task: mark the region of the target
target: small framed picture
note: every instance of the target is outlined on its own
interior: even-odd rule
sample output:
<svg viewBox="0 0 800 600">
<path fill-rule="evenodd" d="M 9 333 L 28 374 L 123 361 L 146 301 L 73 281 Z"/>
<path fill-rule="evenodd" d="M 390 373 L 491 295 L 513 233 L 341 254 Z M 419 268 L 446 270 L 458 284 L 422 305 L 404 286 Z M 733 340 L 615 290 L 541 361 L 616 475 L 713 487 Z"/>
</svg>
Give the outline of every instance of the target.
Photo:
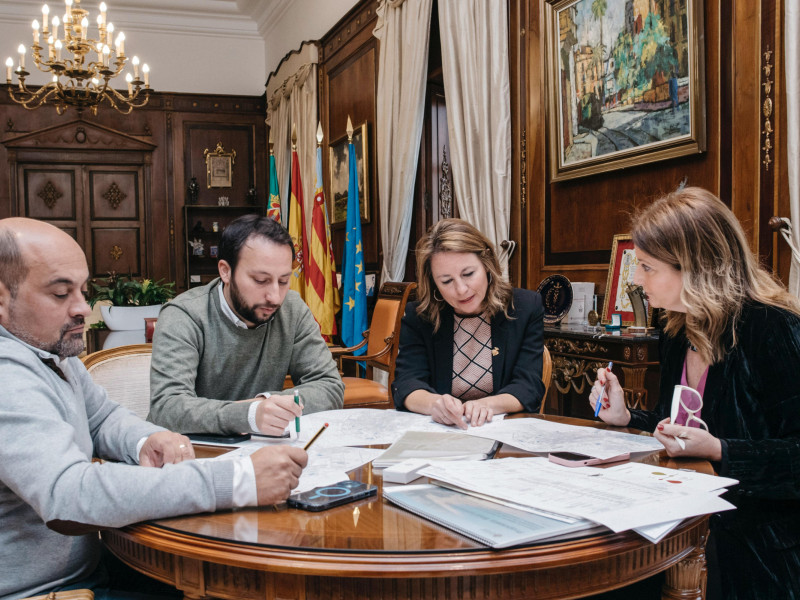
<svg viewBox="0 0 800 600">
<path fill-rule="evenodd" d="M 612 317 L 615 312 L 620 319 L 620 326 L 629 326 L 635 324 L 635 318 L 631 301 L 626 290 L 627 285 L 632 283 L 638 263 L 632 239 L 630 234 L 619 234 L 614 236 L 612 245 L 611 258 L 608 271 L 606 289 L 601 317 L 601 323 L 607 325 L 612 323 Z"/>
<path fill-rule="evenodd" d="M 219 257 L 218 256 L 218 246 L 214 245 L 213 245 L 209 247 L 209 256 L 213 258 Z"/>
<path fill-rule="evenodd" d="M 207 148 L 203 151 L 206 160 L 207 176 L 207 188 L 225 188 L 232 187 L 232 176 L 236 155 L 236 151 L 225 152 L 221 142 L 218 142 L 215 149 L 212 151 Z"/>
</svg>

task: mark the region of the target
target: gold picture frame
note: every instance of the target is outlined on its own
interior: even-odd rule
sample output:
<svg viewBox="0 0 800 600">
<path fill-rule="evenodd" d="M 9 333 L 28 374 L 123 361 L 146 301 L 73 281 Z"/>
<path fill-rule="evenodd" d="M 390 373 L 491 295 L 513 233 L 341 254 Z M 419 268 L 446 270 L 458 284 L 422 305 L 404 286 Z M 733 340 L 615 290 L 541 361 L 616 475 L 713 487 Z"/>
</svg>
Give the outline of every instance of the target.
<svg viewBox="0 0 800 600">
<path fill-rule="evenodd" d="M 234 149 L 229 152 L 225 151 L 221 142 L 218 142 L 215 149 L 212 151 L 206 148 L 203 153 L 206 159 L 207 175 L 207 188 L 228 188 L 232 187 L 232 167 L 235 162 L 236 152 Z"/>
<path fill-rule="evenodd" d="M 675 0 L 671 2 L 630 2 L 626 0 L 607 0 L 601 4 L 588 0 L 545 0 L 547 36 L 546 65 L 548 84 L 547 112 L 551 181 L 560 181 L 701 152 L 706 150 L 706 129 L 704 67 L 703 0 Z"/>
<path fill-rule="evenodd" d="M 329 144 L 330 191 L 328 195 L 331 220 L 332 225 L 346 222 L 349 178 L 349 159 L 348 138 L 346 134 Z M 369 209 L 369 150 L 368 123 L 364 122 L 354 129 L 352 142 L 355 148 L 358 178 L 359 200 L 362 223 L 369 223 L 370 214 Z"/>
</svg>

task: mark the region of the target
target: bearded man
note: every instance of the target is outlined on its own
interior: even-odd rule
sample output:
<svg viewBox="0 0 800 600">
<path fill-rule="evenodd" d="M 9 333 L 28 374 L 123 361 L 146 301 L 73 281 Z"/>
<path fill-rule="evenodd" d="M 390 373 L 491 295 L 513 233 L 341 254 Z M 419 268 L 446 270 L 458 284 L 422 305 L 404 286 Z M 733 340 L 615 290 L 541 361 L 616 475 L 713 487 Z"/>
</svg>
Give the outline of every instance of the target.
<svg viewBox="0 0 800 600">
<path fill-rule="evenodd" d="M 208 284 L 183 293 L 162 308 L 154 335 L 151 374 L 151 408 L 148 420 L 174 430 L 188 433 L 231 434 L 246 432 L 281 435 L 291 420 L 305 413 L 342 408 L 344 387 L 333 358 L 308 307 L 297 293 L 290 290 L 290 279 L 293 275 L 294 246 L 287 230 L 271 219 L 252 214 L 237 218 L 224 229 L 219 246 L 218 278 Z M 295 388 L 284 392 L 283 385 L 287 374 L 291 376 Z M 300 404 L 294 403 L 293 390 L 299 391 Z"/>
</svg>

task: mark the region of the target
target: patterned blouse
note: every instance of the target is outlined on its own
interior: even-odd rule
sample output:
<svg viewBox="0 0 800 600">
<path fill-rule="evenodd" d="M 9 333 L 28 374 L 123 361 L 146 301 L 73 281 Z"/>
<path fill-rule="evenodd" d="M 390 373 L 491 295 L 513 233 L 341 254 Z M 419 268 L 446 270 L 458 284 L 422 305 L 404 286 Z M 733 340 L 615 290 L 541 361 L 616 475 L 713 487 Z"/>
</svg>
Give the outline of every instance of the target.
<svg viewBox="0 0 800 600">
<path fill-rule="evenodd" d="M 451 395 L 464 401 L 478 399 L 491 395 L 493 391 L 492 356 L 491 326 L 489 317 L 485 314 L 463 317 L 454 314 L 453 369 Z"/>
</svg>

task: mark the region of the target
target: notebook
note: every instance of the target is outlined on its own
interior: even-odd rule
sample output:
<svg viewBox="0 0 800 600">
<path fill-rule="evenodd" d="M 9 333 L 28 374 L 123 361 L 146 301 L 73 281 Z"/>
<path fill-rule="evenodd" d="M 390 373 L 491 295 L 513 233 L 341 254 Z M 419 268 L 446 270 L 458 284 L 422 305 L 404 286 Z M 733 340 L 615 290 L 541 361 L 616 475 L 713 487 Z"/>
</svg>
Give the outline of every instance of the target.
<svg viewBox="0 0 800 600">
<path fill-rule="evenodd" d="M 456 433 L 407 431 L 382 454 L 373 460 L 373 467 L 384 468 L 409 459 L 444 460 L 483 460 L 492 456 L 499 444 L 494 440 Z"/>
<path fill-rule="evenodd" d="M 383 496 L 393 503 L 419 516 L 450 529 L 492 548 L 502 548 L 539 541 L 560 539 L 569 534 L 580 532 L 590 533 L 598 528 L 597 524 L 587 520 L 577 519 L 556 519 L 532 512 L 515 508 L 432 484 L 387 487 L 383 488 Z"/>
</svg>

